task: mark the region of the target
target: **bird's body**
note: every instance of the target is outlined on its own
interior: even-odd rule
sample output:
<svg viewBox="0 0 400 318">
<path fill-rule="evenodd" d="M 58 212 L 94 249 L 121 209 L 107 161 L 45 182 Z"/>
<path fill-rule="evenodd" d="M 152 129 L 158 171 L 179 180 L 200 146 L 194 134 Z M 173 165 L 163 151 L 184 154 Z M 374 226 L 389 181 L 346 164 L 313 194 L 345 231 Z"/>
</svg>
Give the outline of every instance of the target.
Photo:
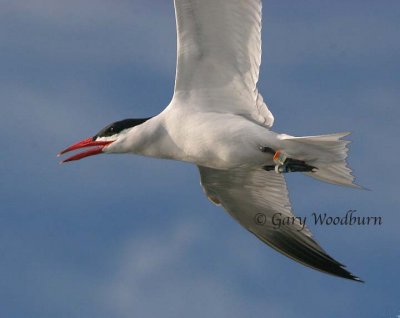
<svg viewBox="0 0 400 318">
<path fill-rule="evenodd" d="M 135 127 L 125 136 L 105 149 L 105 152 L 124 152 L 160 158 L 179 160 L 223 170 L 241 167 L 256 168 L 273 163 L 271 154 L 261 152 L 259 147 L 268 145 L 279 149 L 279 135 L 241 116 L 232 114 L 223 114 L 212 112 L 191 112 L 186 109 L 177 110 L 171 106 L 157 116 L 152 118 L 141 125 Z"/>
<path fill-rule="evenodd" d="M 59 154 L 86 147 L 95 147 L 64 160 L 70 161 L 101 153 L 129 153 L 166 159 L 173 159 L 192 163 L 198 166 L 204 191 L 211 202 L 223 206 L 227 212 L 248 230 L 273 248 L 297 261 L 320 271 L 350 279 L 360 281 L 326 253 L 313 239 L 310 231 L 297 222 L 276 230 L 271 223 L 272 216 L 277 213 L 294 219 L 283 173 L 297 171 L 327 182 L 358 188 L 346 163 L 348 141 L 340 139 L 348 133 L 302 137 L 297 137 L 276 133 L 271 130 L 274 118 L 257 89 L 257 84 L 261 59 L 261 0 L 174 0 L 177 24 L 178 56 L 174 95 L 169 105 L 157 116 L 141 119 L 128 119 L 111 124 L 94 136 L 71 146 Z"/>
</svg>

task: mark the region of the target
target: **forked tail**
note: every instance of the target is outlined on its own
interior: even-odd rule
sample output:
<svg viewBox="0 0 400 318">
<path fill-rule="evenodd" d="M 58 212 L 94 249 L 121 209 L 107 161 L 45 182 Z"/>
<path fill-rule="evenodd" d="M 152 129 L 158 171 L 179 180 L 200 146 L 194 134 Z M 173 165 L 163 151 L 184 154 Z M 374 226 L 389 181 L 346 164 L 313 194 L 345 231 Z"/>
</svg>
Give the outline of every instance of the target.
<svg viewBox="0 0 400 318">
<path fill-rule="evenodd" d="M 354 182 L 355 177 L 352 175 L 352 171 L 347 165 L 346 161 L 348 150 L 348 145 L 350 141 L 340 139 L 350 134 L 348 131 L 344 133 L 339 133 L 326 135 L 299 137 L 295 137 L 284 135 L 281 138 L 286 145 L 285 150 L 288 154 L 290 156 L 297 159 L 303 160 L 308 164 L 317 168 L 314 172 L 306 172 L 305 174 L 315 178 L 329 183 L 352 187 L 355 188 L 363 188 Z"/>
</svg>

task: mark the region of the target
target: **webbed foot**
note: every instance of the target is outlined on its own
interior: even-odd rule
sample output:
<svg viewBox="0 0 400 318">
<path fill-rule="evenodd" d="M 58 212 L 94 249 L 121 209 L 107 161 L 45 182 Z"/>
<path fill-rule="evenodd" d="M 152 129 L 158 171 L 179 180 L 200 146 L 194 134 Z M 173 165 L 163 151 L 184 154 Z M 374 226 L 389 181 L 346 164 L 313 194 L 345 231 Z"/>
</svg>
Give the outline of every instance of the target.
<svg viewBox="0 0 400 318">
<path fill-rule="evenodd" d="M 269 171 L 275 170 L 276 173 L 301 172 L 314 172 L 319 169 L 314 166 L 309 165 L 304 161 L 287 157 L 285 154 L 279 151 L 276 151 L 273 159 L 276 164 L 272 165 L 264 166 L 263 169 Z"/>
</svg>

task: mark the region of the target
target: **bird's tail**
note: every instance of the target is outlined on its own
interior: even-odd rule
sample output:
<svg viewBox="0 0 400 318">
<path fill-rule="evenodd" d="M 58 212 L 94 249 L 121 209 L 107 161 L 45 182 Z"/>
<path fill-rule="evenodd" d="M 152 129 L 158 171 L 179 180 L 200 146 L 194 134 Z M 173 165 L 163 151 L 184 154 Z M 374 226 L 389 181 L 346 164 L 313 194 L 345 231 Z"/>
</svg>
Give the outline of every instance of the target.
<svg viewBox="0 0 400 318">
<path fill-rule="evenodd" d="M 308 164 L 317 168 L 316 172 L 307 172 L 306 174 L 317 179 L 330 183 L 357 188 L 363 188 L 354 182 L 355 177 L 352 175 L 352 171 L 347 165 L 346 161 L 348 150 L 348 145 L 351 141 L 340 139 L 350 134 L 348 131 L 344 133 L 340 133 L 325 135 L 300 137 L 284 136 L 282 138 L 292 153 L 293 154 L 287 154 L 297 159 L 303 160 Z"/>
</svg>

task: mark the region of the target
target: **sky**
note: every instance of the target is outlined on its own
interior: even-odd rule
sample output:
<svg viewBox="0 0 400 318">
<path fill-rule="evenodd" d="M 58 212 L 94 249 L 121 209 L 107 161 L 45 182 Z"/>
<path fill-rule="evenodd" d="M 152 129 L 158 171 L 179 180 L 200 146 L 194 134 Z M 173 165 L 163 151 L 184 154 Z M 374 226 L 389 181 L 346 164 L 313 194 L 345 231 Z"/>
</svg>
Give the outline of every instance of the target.
<svg viewBox="0 0 400 318">
<path fill-rule="evenodd" d="M 93 135 L 106 125 L 119 119 L 151 116 L 160 112 L 171 100 L 175 70 L 176 40 L 172 1 L 121 0 L 15 1 L 0 0 L 0 149 L 0 305 L 2 317 L 117 317 L 285 317 L 366 317 L 391 318 L 400 315 L 399 259 L 400 255 L 399 173 L 400 59 L 400 1 L 335 1 L 319 0 L 301 1 L 269 0 L 263 2 L 263 57 L 259 88 L 275 117 L 274 131 L 300 136 L 352 131 L 349 163 L 357 177 L 357 182 L 371 191 L 364 191 L 330 185 L 296 174 L 286 177 L 296 215 L 308 216 L 315 212 L 341 217 L 352 208 L 361 216 L 382 216 L 383 224 L 379 226 L 310 226 L 315 238 L 331 256 L 345 264 L 350 271 L 367 282 L 362 284 L 322 274 L 294 262 L 272 250 L 242 228 L 220 208 L 211 204 L 201 191 L 197 169 L 190 164 L 125 155 L 103 155 L 60 166 L 55 154 L 72 143 Z"/>
</svg>

